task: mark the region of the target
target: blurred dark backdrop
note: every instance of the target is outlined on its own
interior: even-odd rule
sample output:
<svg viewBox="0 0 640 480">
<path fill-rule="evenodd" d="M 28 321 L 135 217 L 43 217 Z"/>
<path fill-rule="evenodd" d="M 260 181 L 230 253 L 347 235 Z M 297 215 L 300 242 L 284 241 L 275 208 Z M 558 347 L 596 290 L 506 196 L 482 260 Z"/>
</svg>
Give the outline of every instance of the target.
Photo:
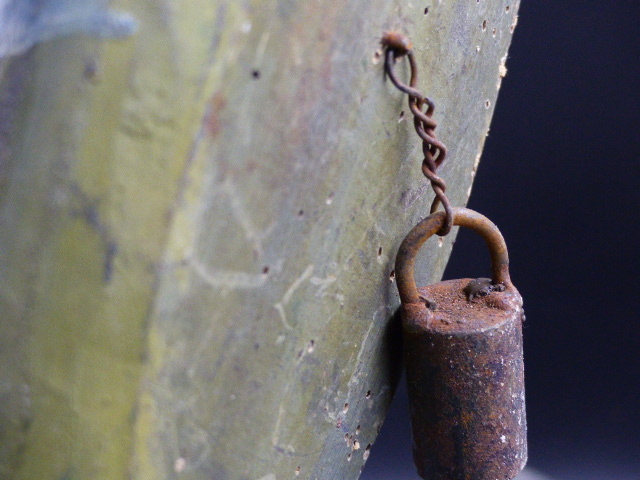
<svg viewBox="0 0 640 480">
<path fill-rule="evenodd" d="M 527 320 L 525 327 L 526 386 L 529 430 L 529 465 L 559 480 L 640 480 L 640 399 L 639 270 L 640 148 L 640 2 L 633 0 L 616 1 L 570 0 L 559 2 L 522 0 L 519 20 L 507 62 L 508 74 L 504 81 L 469 205 L 492 219 L 499 226 L 509 245 L 512 279 L 524 297 Z M 418 478 L 412 465 L 406 388 L 402 384 L 361 479 Z M 445 278 L 488 276 L 486 248 L 471 232 L 460 232 Z"/>
</svg>

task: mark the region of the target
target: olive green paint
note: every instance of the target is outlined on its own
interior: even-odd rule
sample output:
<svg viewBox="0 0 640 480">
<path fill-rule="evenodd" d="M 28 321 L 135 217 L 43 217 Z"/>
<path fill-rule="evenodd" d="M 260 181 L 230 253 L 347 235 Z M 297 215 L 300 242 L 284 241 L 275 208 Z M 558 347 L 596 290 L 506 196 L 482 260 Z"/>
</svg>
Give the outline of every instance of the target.
<svg viewBox="0 0 640 480">
<path fill-rule="evenodd" d="M 377 44 L 383 31 L 394 28 L 411 36 L 421 71 L 419 87 L 436 101 L 437 135 L 449 146 L 450 157 L 439 173 L 448 181 L 450 198 L 457 206 L 466 203 L 497 96 L 519 2 L 502 0 L 409 3 L 398 1 L 178 1 L 123 0 L 113 6 L 137 19 L 136 34 L 119 41 L 73 36 L 42 44 L 3 65 L 0 95 L 8 109 L 0 125 L 0 400 L 0 476 L 19 479 L 156 479 L 279 480 L 289 478 L 356 479 L 368 454 L 384 454 L 371 449 L 394 390 L 400 362 L 391 318 L 399 302 L 391 275 L 395 252 L 405 233 L 426 214 L 433 194 L 420 173 L 420 149 L 403 96 L 383 77 Z M 427 244 L 417 267 L 419 284 L 437 281 L 443 273 L 454 236 Z M 407 76 L 406 65 L 399 63 L 398 74 Z"/>
</svg>

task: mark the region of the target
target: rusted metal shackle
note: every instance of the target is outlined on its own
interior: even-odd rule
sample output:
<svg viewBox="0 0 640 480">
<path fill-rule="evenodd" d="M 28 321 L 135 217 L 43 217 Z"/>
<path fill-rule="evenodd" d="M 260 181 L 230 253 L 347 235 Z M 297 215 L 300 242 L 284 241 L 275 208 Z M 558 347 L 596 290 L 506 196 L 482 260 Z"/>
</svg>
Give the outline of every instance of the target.
<svg viewBox="0 0 640 480">
<path fill-rule="evenodd" d="M 439 231 L 445 221 L 445 212 L 436 212 L 423 220 L 414 227 L 405 238 L 401 245 L 396 258 L 395 273 L 402 304 L 417 303 L 422 303 L 415 283 L 414 274 L 415 259 L 419 250 L 428 239 Z M 480 234 L 485 240 L 490 251 L 492 268 L 492 279 L 495 284 L 502 284 L 506 287 L 512 286 L 509 273 L 509 262 L 506 244 L 498 228 L 486 217 L 477 212 L 466 208 L 454 207 L 452 211 L 453 215 L 453 225 L 469 228 Z"/>
<path fill-rule="evenodd" d="M 527 455 L 522 330 L 523 313 L 522 298 L 510 280 L 506 245 L 497 227 L 481 214 L 465 208 L 453 208 L 453 224 L 472 229 L 484 238 L 490 250 L 493 279 L 461 279 L 445 281 L 417 289 L 414 278 L 415 258 L 421 246 L 443 226 L 445 219 L 445 212 L 437 212 L 424 219 L 405 238 L 396 257 L 396 277 L 402 304 L 404 348 L 414 445 L 413 454 L 419 475 L 426 480 L 510 480 L 525 466 Z"/>
</svg>

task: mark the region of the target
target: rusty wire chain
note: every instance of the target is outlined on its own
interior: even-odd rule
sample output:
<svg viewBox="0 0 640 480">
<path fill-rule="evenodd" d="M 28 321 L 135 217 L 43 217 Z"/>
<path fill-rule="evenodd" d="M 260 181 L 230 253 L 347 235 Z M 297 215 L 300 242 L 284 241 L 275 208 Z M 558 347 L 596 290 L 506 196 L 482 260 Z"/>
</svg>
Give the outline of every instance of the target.
<svg viewBox="0 0 640 480">
<path fill-rule="evenodd" d="M 417 133 L 423 142 L 423 156 L 422 171 L 426 178 L 430 181 L 436 196 L 431 206 L 430 213 L 434 213 L 442 202 L 446 215 L 446 220 L 443 226 L 437 234 L 443 237 L 450 232 L 453 225 L 453 218 L 452 207 L 446 195 L 446 182 L 435 173 L 447 156 L 447 147 L 436 138 L 434 131 L 438 123 L 432 118 L 435 107 L 433 101 L 424 95 L 415 88 L 418 80 L 416 61 L 412 49 L 412 45 L 408 38 L 403 35 L 393 32 L 386 32 L 380 41 L 385 50 L 385 70 L 392 83 L 400 90 L 409 96 L 409 107 L 414 117 L 414 126 Z M 411 73 L 409 85 L 405 84 L 398 79 L 394 71 L 395 60 L 405 55 L 409 61 Z M 427 108 L 423 111 L 425 104 Z"/>
</svg>

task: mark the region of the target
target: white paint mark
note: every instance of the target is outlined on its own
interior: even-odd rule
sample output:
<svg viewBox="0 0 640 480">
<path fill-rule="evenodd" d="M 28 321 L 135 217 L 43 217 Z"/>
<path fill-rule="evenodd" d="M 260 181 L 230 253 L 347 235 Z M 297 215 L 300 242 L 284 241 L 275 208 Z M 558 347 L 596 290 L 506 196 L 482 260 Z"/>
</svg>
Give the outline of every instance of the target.
<svg viewBox="0 0 640 480">
<path fill-rule="evenodd" d="M 176 473 L 180 473 L 184 471 L 186 467 L 186 459 L 182 457 L 178 457 L 174 462 L 174 470 Z"/>
<path fill-rule="evenodd" d="M 271 473 L 257 479 L 258 480 L 277 480 L 275 474 Z"/>
<path fill-rule="evenodd" d="M 388 264 L 389 260 L 389 258 L 387 254 L 385 252 L 384 254 L 377 256 L 376 257 L 377 263 L 380 265 L 384 265 Z"/>
<path fill-rule="evenodd" d="M 282 419 L 282 418 L 286 412 L 283 402 L 279 405 L 278 415 L 272 436 L 272 444 L 274 447 L 278 445 L 279 439 L 279 434 L 280 426 Z"/>
<path fill-rule="evenodd" d="M 499 73 L 498 80 L 496 86 L 496 87 L 498 91 L 501 87 L 502 79 L 506 76 L 507 72 L 506 62 L 507 60 L 507 54 L 506 54 L 500 59 L 500 63 L 498 69 L 498 75 Z"/>
<path fill-rule="evenodd" d="M 506 443 L 506 436 L 504 435 L 503 434 L 500 438 L 500 439 L 502 443 Z"/>
<path fill-rule="evenodd" d="M 245 34 L 250 32 L 252 28 L 252 24 L 251 21 L 247 21 L 249 20 L 242 22 L 241 27 L 241 28 L 242 33 L 246 33 Z"/>
<path fill-rule="evenodd" d="M 510 32 L 513 33 L 517 25 L 518 21 L 518 17 L 516 14 L 513 19 L 512 23 L 510 27 Z"/>
<path fill-rule="evenodd" d="M 311 277 L 310 282 L 314 285 L 326 288 L 328 285 L 336 281 L 336 277 L 333 275 L 331 275 L 325 278 L 315 277 Z"/>
<path fill-rule="evenodd" d="M 422 181 L 416 190 L 410 190 L 405 194 L 403 194 L 402 203 L 404 208 L 410 208 L 418 199 L 423 198 L 425 193 L 431 188 L 429 183 L 426 181 Z"/>
<path fill-rule="evenodd" d="M 480 161 L 481 157 L 481 153 L 478 153 L 475 158 L 473 166 L 471 170 L 471 180 L 472 180 L 468 188 L 466 193 L 467 199 L 470 197 L 472 191 L 473 183 L 473 179 L 475 178 Z"/>
<path fill-rule="evenodd" d="M 274 304 L 274 308 L 276 309 L 280 316 L 282 324 L 286 329 L 291 330 L 294 328 L 288 323 L 284 307 L 279 301 L 278 303 Z"/>
<path fill-rule="evenodd" d="M 236 187 L 228 177 L 221 186 L 222 191 L 226 194 L 229 199 L 232 213 L 245 233 L 246 239 L 252 242 L 254 248 L 258 253 L 258 255 L 262 255 L 263 251 L 262 246 L 262 240 L 270 234 L 276 223 L 272 223 L 266 230 L 262 231 L 254 225 L 252 218 L 242 202 L 242 195 L 239 195 Z"/>
<path fill-rule="evenodd" d="M 277 420 L 274 428 L 274 432 L 272 436 L 272 445 L 277 448 L 284 450 L 288 453 L 293 454 L 295 453 L 295 448 L 291 445 L 280 445 L 279 442 L 280 425 L 283 417 L 286 413 L 286 409 L 283 401 L 279 407 L 279 411 Z"/>
<path fill-rule="evenodd" d="M 475 177 L 480 161 L 481 157 L 481 153 L 478 153 L 476 156 L 472 169 L 472 178 Z"/>
<path fill-rule="evenodd" d="M 319 287 L 316 296 L 323 297 L 326 295 L 326 291 L 329 286 L 337 280 L 337 277 L 333 275 L 330 275 L 325 278 L 316 277 L 314 276 L 310 278 L 310 283 L 314 285 Z"/>
<path fill-rule="evenodd" d="M 195 273 L 210 286 L 218 288 L 239 289 L 249 289 L 258 288 L 264 285 L 267 281 L 267 277 L 261 274 L 252 274 L 244 272 L 228 271 L 222 270 L 214 272 L 208 272 L 204 266 L 198 261 L 193 258 L 189 262 Z"/>
<path fill-rule="evenodd" d="M 273 307 L 277 310 L 280 315 L 283 324 L 286 329 L 291 330 L 294 328 L 288 323 L 285 310 L 285 306 L 287 305 L 295 291 L 300 287 L 300 285 L 312 275 L 314 269 L 314 265 L 308 265 L 307 267 L 301 275 L 301 276 L 296 279 L 287 290 L 283 296 L 280 302 L 275 303 Z"/>
<path fill-rule="evenodd" d="M 294 292 L 298 289 L 300 285 L 312 275 L 314 269 L 314 265 L 308 265 L 304 271 L 291 285 L 285 293 L 282 298 L 282 302 L 286 305 L 289 301 Z"/>
</svg>

